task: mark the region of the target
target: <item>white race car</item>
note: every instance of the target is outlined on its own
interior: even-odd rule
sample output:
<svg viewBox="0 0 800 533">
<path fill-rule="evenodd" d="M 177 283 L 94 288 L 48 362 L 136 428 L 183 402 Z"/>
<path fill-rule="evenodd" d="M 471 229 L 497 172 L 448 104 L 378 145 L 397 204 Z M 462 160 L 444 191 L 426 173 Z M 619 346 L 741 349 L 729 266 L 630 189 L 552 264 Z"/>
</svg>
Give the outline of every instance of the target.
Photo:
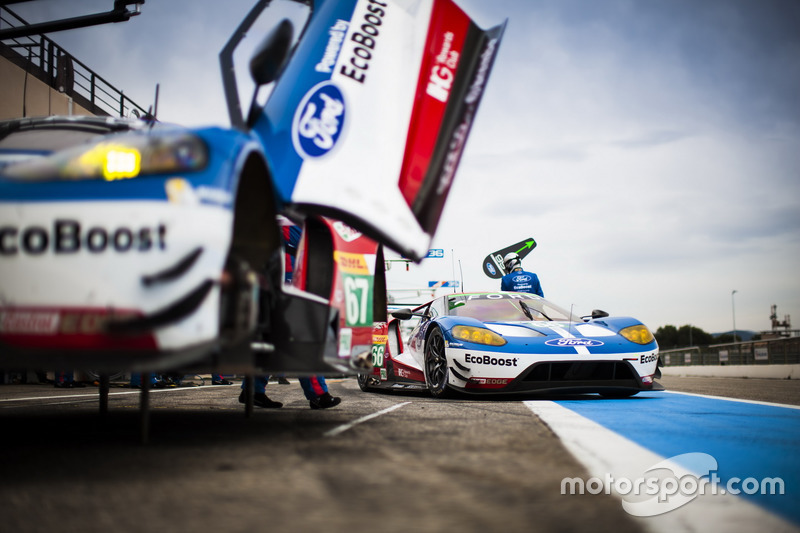
<svg viewBox="0 0 800 533">
<path fill-rule="evenodd" d="M 584 318 L 571 316 L 569 312 L 537 295 L 513 292 L 452 294 L 440 297 L 420 307 L 395 311 L 389 325 L 374 333 L 373 370 L 358 375 L 361 389 L 427 389 L 436 397 L 443 397 L 454 391 L 479 394 L 540 393 L 596 393 L 611 397 L 627 397 L 642 391 L 664 389 L 654 380 L 660 376 L 658 365 L 658 345 L 649 329 L 638 320 L 626 317 L 611 317 L 598 310 Z M 402 337 L 400 320 L 418 321 L 405 343 Z"/>
</svg>

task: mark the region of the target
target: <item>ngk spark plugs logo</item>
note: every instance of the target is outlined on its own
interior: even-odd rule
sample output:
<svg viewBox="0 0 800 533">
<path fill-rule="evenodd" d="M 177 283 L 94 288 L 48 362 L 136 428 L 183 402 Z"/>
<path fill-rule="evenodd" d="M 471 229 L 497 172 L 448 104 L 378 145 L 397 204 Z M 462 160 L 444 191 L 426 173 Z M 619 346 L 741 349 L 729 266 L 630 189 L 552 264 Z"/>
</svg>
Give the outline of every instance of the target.
<svg viewBox="0 0 800 533">
<path fill-rule="evenodd" d="M 309 90 L 301 101 L 295 113 L 292 126 L 292 137 L 295 150 L 303 158 L 317 158 L 325 155 L 333 149 L 341 134 L 345 123 L 346 114 L 344 97 L 339 88 L 331 82 L 326 81 L 319 84 Z"/>
<path fill-rule="evenodd" d="M 445 32 L 439 53 L 435 58 L 435 62 L 431 69 L 429 80 L 426 91 L 428 95 L 442 102 L 447 102 L 454 78 L 459 58 L 459 52 L 453 49 L 454 32 Z"/>
</svg>

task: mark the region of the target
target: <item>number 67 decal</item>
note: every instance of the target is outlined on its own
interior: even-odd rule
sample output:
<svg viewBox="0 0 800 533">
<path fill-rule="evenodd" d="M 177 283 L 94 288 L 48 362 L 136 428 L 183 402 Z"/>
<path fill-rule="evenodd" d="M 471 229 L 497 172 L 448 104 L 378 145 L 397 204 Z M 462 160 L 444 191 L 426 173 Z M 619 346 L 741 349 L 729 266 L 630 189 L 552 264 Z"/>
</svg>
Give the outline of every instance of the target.
<svg viewBox="0 0 800 533">
<path fill-rule="evenodd" d="M 372 325 L 371 293 L 371 287 L 370 278 L 357 276 L 347 276 L 344 278 L 345 308 L 346 314 L 345 321 L 347 326 L 361 326 Z"/>
</svg>

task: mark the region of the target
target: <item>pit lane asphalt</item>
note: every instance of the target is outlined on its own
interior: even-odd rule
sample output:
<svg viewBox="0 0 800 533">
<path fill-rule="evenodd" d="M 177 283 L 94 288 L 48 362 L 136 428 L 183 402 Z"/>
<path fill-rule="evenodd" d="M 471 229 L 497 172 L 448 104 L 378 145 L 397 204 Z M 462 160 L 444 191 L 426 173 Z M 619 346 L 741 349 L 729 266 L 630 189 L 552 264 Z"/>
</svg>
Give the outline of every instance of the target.
<svg viewBox="0 0 800 533">
<path fill-rule="evenodd" d="M 269 396 L 286 404 L 279 410 L 256 409 L 249 419 L 237 399 L 239 386 L 184 387 L 151 394 L 150 443 L 139 444 L 138 395 L 125 388 L 112 388 L 108 415 L 98 416 L 97 388 L 56 389 L 49 385 L 0 385 L 0 530 L 12 532 L 123 531 L 172 530 L 202 532 L 296 531 L 347 532 L 374 531 L 615 531 L 619 533 L 641 531 L 613 498 L 600 495 L 560 495 L 561 479 L 587 475 L 550 431 L 517 399 L 474 400 L 470 399 L 435 400 L 423 394 L 361 393 L 354 379 L 330 380 L 330 392 L 343 398 L 342 404 L 330 410 L 310 410 L 298 384 L 267 386 Z M 661 380 L 668 389 L 800 405 L 800 385 L 797 381 L 675 378 Z"/>
</svg>

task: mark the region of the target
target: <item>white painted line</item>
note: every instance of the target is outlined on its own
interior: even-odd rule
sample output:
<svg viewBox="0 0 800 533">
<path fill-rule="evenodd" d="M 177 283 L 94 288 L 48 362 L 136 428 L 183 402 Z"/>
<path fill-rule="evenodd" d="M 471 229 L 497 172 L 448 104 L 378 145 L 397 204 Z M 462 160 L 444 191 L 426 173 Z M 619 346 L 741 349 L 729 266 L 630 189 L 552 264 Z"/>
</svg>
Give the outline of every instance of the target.
<svg viewBox="0 0 800 533">
<path fill-rule="evenodd" d="M 608 482 L 608 475 L 614 480 L 624 479 L 633 480 L 641 479 L 651 467 L 666 460 L 665 458 L 553 401 L 524 401 L 525 405 L 535 414 L 556 434 L 567 449 L 589 472 L 585 479 L 582 472 L 575 472 L 572 478 L 580 478 L 588 484 L 589 479 L 594 478 Z M 651 533 L 660 533 L 718 531 L 737 532 L 768 531 L 772 533 L 783 532 L 797 532 L 796 526 L 742 498 L 728 494 L 724 495 L 705 493 L 681 507 L 657 516 L 630 517 Z M 673 473 L 685 469 L 671 462 Z M 622 496 L 612 489 L 609 493 L 623 501 Z M 652 431 L 660 431 L 655 420 Z M 552 490 L 561 492 L 561 487 L 554 486 Z M 568 493 L 560 496 L 564 498 L 574 497 Z"/>
<path fill-rule="evenodd" d="M 70 401 L 52 402 L 46 402 L 38 404 L 37 403 L 37 407 L 45 406 L 60 405 L 70 405 L 86 403 L 96 403 L 97 399 L 85 399 L 83 400 Z M 0 407 L 0 409 L 12 409 L 24 407 L 20 405 L 5 405 Z"/>
<path fill-rule="evenodd" d="M 38 400 L 58 399 L 69 398 L 99 398 L 99 392 L 91 394 L 59 395 L 32 397 L 16 398 L 0 399 L 0 402 L 20 402 Z M 203 387 L 183 387 L 163 389 L 150 389 L 150 393 L 158 393 L 175 392 L 181 390 L 190 390 L 206 388 L 211 386 L 205 386 Z M 109 396 L 115 396 L 139 394 L 141 390 L 137 390 L 133 391 L 110 392 Z M 213 386 L 217 388 L 222 386 Z"/>
<path fill-rule="evenodd" d="M 403 402 L 369 415 L 362 417 L 351 422 L 337 427 L 324 433 L 323 436 L 328 437 L 337 435 L 359 424 L 382 415 L 390 412 L 411 403 L 412 402 Z"/>
<path fill-rule="evenodd" d="M 725 400 L 760 405 L 779 407 L 794 409 L 800 409 L 800 406 L 796 405 L 784 404 L 752 400 L 742 399 L 730 397 L 715 396 L 678 391 L 664 390 L 666 391 L 659 391 L 674 394 L 678 394 L 698 397 L 719 400 Z"/>
</svg>

